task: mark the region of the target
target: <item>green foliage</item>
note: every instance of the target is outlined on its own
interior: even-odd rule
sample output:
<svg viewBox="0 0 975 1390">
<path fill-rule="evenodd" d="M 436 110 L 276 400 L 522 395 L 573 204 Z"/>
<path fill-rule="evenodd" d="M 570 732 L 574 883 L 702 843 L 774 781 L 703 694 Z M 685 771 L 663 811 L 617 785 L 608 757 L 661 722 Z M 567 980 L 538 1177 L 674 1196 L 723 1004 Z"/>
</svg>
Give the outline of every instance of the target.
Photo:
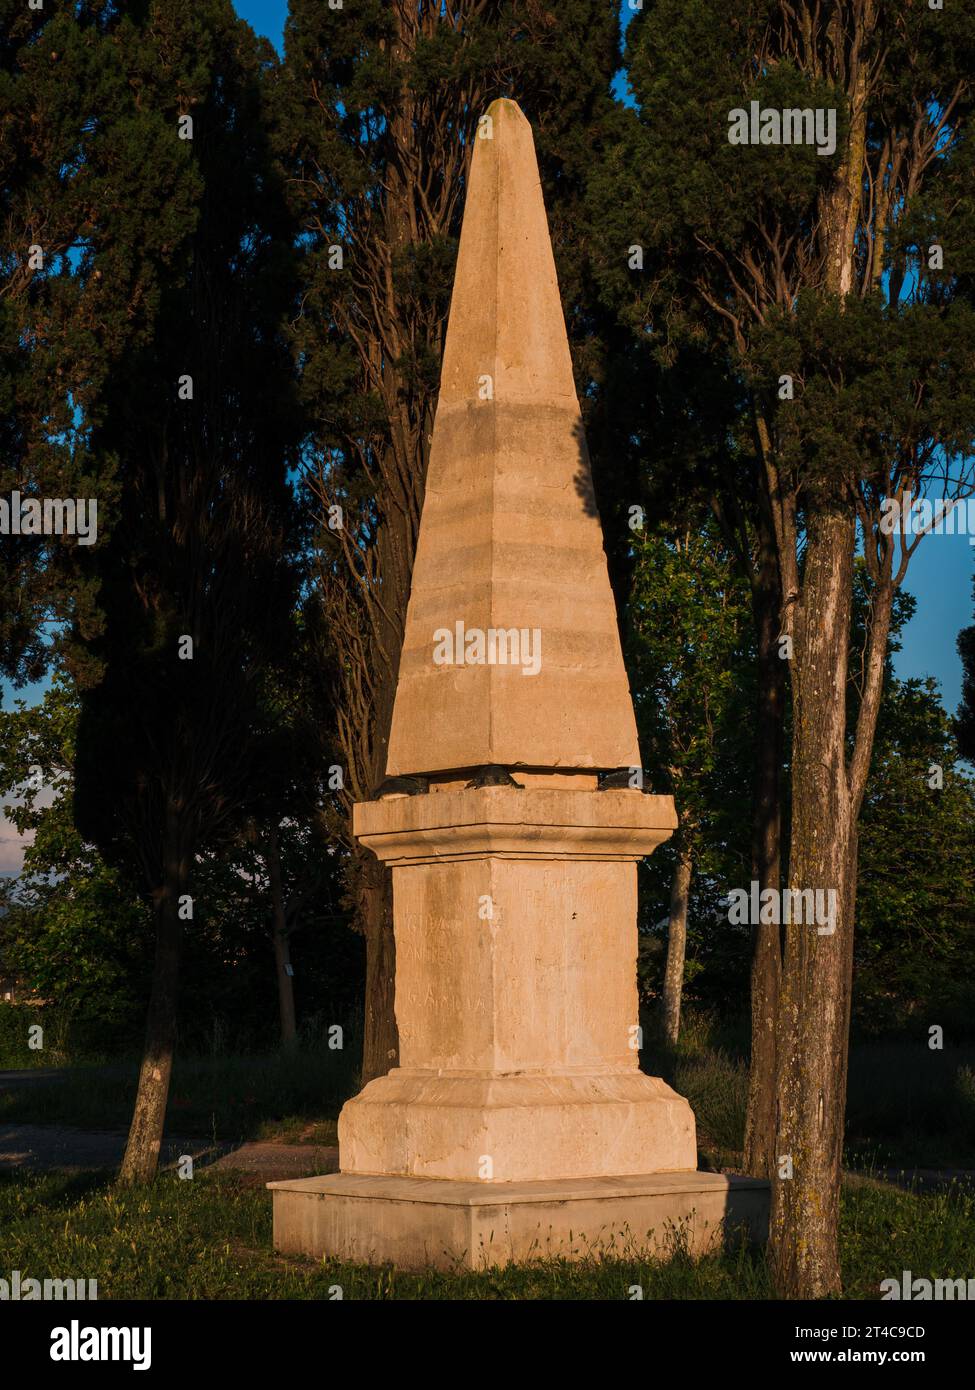
<svg viewBox="0 0 975 1390">
<path fill-rule="evenodd" d="M 741 1005 L 749 938 L 729 925 L 719 906 L 729 887 L 747 880 L 750 829 L 748 816 L 741 813 L 742 796 L 750 797 L 750 768 L 753 752 L 754 646 L 749 587 L 733 565 L 712 523 L 701 526 L 667 534 L 638 533 L 635 539 L 627 656 L 642 749 L 651 790 L 674 796 L 679 822 L 677 834 L 640 867 L 643 905 L 640 983 L 644 1001 L 657 995 L 662 968 L 661 954 L 645 935 L 663 930 L 675 857 L 681 845 L 690 850 L 693 866 L 685 973 L 689 999 L 713 1001 L 716 991 Z"/>
<path fill-rule="evenodd" d="M 146 51 L 136 21 L 105 0 L 31 10 L 17 0 L 1 0 L 0 13 L 0 222 L 3 228 L 0 273 L 0 496 L 18 488 L 26 496 L 98 498 L 100 536 L 106 531 L 116 493 L 114 456 L 94 446 L 92 430 L 104 416 L 106 379 L 129 350 L 144 342 L 158 306 L 160 275 L 175 255 L 200 189 L 185 148 L 173 138 L 167 108 L 179 100 L 176 86 L 163 103 L 143 100 Z M 15 679 L 36 677 L 43 666 L 54 629 L 55 645 L 73 629 L 87 637 L 97 632 L 100 619 L 96 582 L 73 537 L 4 537 L 0 541 L 0 669 Z M 31 268 L 29 247 L 43 251 L 43 267 Z"/>
<path fill-rule="evenodd" d="M 962 630 L 959 636 L 957 645 L 963 668 L 962 699 L 958 712 L 956 730 L 959 749 L 963 757 L 975 764 L 975 624 Z M 973 595 L 975 595 L 975 583 L 973 583 Z"/>
<path fill-rule="evenodd" d="M 77 831 L 73 819 L 73 776 L 76 753 L 78 698 L 71 681 L 61 675 L 39 705 L 0 712 L 0 797 L 19 797 L 7 814 L 20 833 L 33 836 L 25 849 L 23 873 L 7 891 L 7 912 L 0 920 L 0 960 L 38 1000 L 52 1001 L 72 1018 L 76 1034 L 94 1039 L 101 1028 L 103 1044 L 132 1027 L 141 1008 L 146 975 L 144 962 L 151 939 L 151 917 L 131 883 L 107 865 Z"/>
<path fill-rule="evenodd" d="M 0 799 L 16 798 L 9 814 L 17 829 L 34 837 L 25 850 L 24 872 L 6 888 L 6 914 L 0 918 L 0 965 L 36 1000 L 49 1001 L 46 1009 L 29 1011 L 45 1024 L 45 1056 L 17 1054 L 23 1066 L 87 1054 L 130 1049 L 141 1031 L 153 945 L 153 917 L 133 882 L 81 838 L 73 823 L 74 766 L 80 700 L 70 680 L 61 675 L 38 705 L 0 713 Z M 196 908 L 192 930 L 186 934 L 182 1039 L 191 1047 L 209 1046 L 216 1035 L 241 1047 L 268 1044 L 276 1037 L 276 1005 L 266 871 L 258 844 L 245 838 L 221 854 L 205 852 L 196 863 Z M 281 855 L 286 892 L 295 905 L 293 951 L 297 1005 L 305 1030 L 341 1024 L 355 1056 L 362 975 L 361 944 L 347 929 L 347 915 L 340 907 L 340 862 L 324 843 L 307 802 L 303 802 L 285 774 L 295 772 L 297 733 L 286 743 L 287 721 L 282 715 L 274 748 L 276 761 L 261 786 L 262 795 L 276 799 L 268 814 L 290 813 L 281 828 Z"/>
<path fill-rule="evenodd" d="M 765 324 L 753 333 L 746 372 L 774 430 L 779 460 L 812 493 L 845 497 L 845 490 L 864 478 L 872 496 L 896 495 L 890 478 L 917 479 L 919 458 L 933 496 L 955 496 L 950 480 L 953 467 L 965 492 L 975 406 L 968 365 L 975 338 L 975 313 L 965 300 L 944 304 L 935 285 L 908 307 L 891 307 L 880 292 L 842 303 L 803 292 L 792 307 L 770 309 Z M 779 400 L 777 384 L 781 374 L 791 374 L 797 387 L 794 400 Z M 943 477 L 944 491 L 936 490 Z"/>
<path fill-rule="evenodd" d="M 342 12 L 310 0 L 293 0 L 285 33 L 286 61 L 274 94 L 276 148 L 290 179 L 292 205 L 302 227 L 302 290 L 294 328 L 309 423 L 319 449 L 337 449 L 349 457 L 331 460 L 333 470 L 345 465 L 342 486 L 353 500 L 368 497 L 353 451 L 382 449 L 399 409 L 410 424 L 422 418 L 438 383 L 440 356 L 460 224 L 466 167 L 478 119 L 497 95 L 509 95 L 520 101 L 534 126 L 570 323 L 586 312 L 585 271 L 587 252 L 574 215 L 592 146 L 614 114 L 609 86 L 618 63 L 618 17 L 598 0 L 570 0 L 554 12 L 505 0 L 483 4 L 462 0 L 449 13 L 424 5 L 413 19 L 378 0 L 368 0 Z M 375 334 L 384 318 L 398 325 L 379 372 L 363 364 L 365 325 Z M 389 262 L 384 305 L 376 305 L 376 266 Z M 331 246 L 342 246 L 350 263 L 340 271 L 329 265 Z M 579 323 L 578 344 L 592 327 Z M 412 150 L 405 169 L 403 144 Z M 395 402 L 383 387 L 399 392 Z"/>
<path fill-rule="evenodd" d="M 696 861 L 687 976 L 698 998 L 739 1002 L 748 952 L 717 910 L 727 884 L 745 882 L 754 675 L 746 590 L 711 524 L 680 529 L 720 472 L 747 513 L 756 492 L 750 405 L 759 400 L 772 426 L 777 460 L 813 488 L 856 478 L 877 492 L 891 466 L 960 454 L 971 432 L 973 202 L 964 142 L 947 150 L 887 229 L 883 276 L 839 308 L 816 292 L 777 293 L 738 347 L 724 312 L 740 298 L 727 268 L 762 247 L 762 230 L 797 228 L 785 289 L 802 280 L 800 250 L 836 164 L 807 147 L 730 146 L 727 113 L 735 105 L 832 105 L 836 95 L 786 57 L 778 8 L 768 1 L 658 0 L 632 19 L 625 52 L 636 109 L 612 101 L 609 84 L 620 63 L 618 12 L 598 0 L 419 7 L 414 28 L 379 0 L 336 11 L 314 0 L 292 3 L 284 64 L 237 19 L 228 0 L 82 4 L 36 11 L 0 0 L 0 279 L 0 487 L 99 497 L 101 540 L 94 555 L 2 542 L 0 659 L 9 675 L 34 675 L 44 658 L 38 620 L 50 617 L 86 695 L 80 758 L 73 689 L 59 682 L 41 709 L 2 716 L 3 793 L 10 794 L 39 765 L 54 803 L 28 798 L 13 818 L 36 836 L 2 928 L 4 958 L 33 992 L 121 1035 L 144 1001 L 149 927 L 144 889 L 159 871 L 159 787 L 165 784 L 184 808 L 207 798 L 210 831 L 196 841 L 197 914 L 186 944 L 187 1031 L 238 1030 L 273 1011 L 261 829 L 279 829 L 286 890 L 307 923 L 295 937 L 298 997 L 323 1017 L 351 1021 L 362 966 L 337 883 L 346 856 L 326 854 L 341 829 L 338 799 L 324 795 L 319 774 L 333 741 L 330 670 L 335 640 L 310 600 L 295 619 L 298 555 L 306 543 L 287 472 L 317 454 L 368 550 L 387 516 L 372 470 L 404 424 L 422 436 L 433 404 L 474 122 L 495 94 L 515 95 L 533 123 L 613 574 L 621 601 L 632 574 L 628 655 L 644 748 L 656 789 L 673 791 Z M 890 681 L 863 821 L 857 1006 L 863 1027 L 921 1027 L 927 1017 L 963 1017 L 972 946 L 971 791 L 932 699 Z M 957 6 L 930 25 L 911 7 L 883 21 L 887 59 L 871 113 L 870 148 L 909 111 L 919 81 L 938 99 L 967 68 L 975 25 Z M 643 987 L 654 990 L 651 929 L 665 902 L 673 845 L 644 866 Z M 636 539 L 624 517 L 636 500 L 667 525 Z M 923 254 L 935 230 L 950 249 L 950 273 L 929 271 Z M 869 584 L 860 575 L 851 650 L 861 649 Z M 779 401 L 774 383 L 785 369 L 802 385 L 793 402 Z M 46 250 L 44 270 L 27 273 L 24 249 L 38 239 Z M 946 766 L 944 791 L 927 789 L 925 758 Z M 199 638 L 193 663 L 173 659 L 182 632 Z M 177 402 L 174 382 L 192 374 L 194 401 Z M 269 527 L 240 533 L 239 519 L 259 511 Z M 180 115 L 193 114 L 194 140 L 175 138 Z M 348 252 L 343 272 L 328 267 L 333 243 Z M 631 244 L 645 248 L 645 270 L 628 267 Z M 74 827 L 73 780 L 80 761 L 79 824 Z M 964 708 L 957 733 L 972 756 Z"/>
<path fill-rule="evenodd" d="M 283 669 L 293 654 L 301 524 L 287 475 L 297 458 L 300 418 L 294 408 L 293 368 L 280 328 L 293 286 L 286 253 L 294 234 L 267 144 L 264 75 L 271 49 L 236 18 L 229 0 L 182 1 L 140 8 L 120 34 L 135 109 L 152 106 L 174 154 L 192 173 L 193 200 L 185 206 L 167 186 L 156 191 L 160 214 L 176 241 L 160 274 L 152 330 L 106 377 L 92 447 L 116 459 L 119 495 L 110 538 L 91 560 L 105 619 L 100 632 L 78 643 L 95 676 L 84 683 L 74 806 L 78 825 L 111 864 L 138 882 L 144 894 L 157 893 L 174 854 L 183 861 L 235 834 L 260 796 L 260 742 L 255 735 L 266 668 Z M 193 139 L 179 138 L 180 115 L 192 115 Z M 111 221 L 91 238 L 111 240 L 116 230 Z"/>
<path fill-rule="evenodd" d="M 39 1051 L 28 1047 L 31 1025 L 42 1021 L 36 1008 L 1 1000 L 0 1005 L 0 1068 L 16 1068 L 25 1069 L 33 1065 L 38 1065 L 47 1059 L 39 1056 Z"/>
<path fill-rule="evenodd" d="M 636 106 L 618 115 L 614 136 L 591 165 L 585 206 L 592 261 L 603 301 L 632 332 L 633 391 L 649 403 L 640 427 L 643 496 L 662 503 L 651 513 L 682 516 L 703 494 L 728 521 L 741 557 L 754 564 L 762 529 L 791 512 L 795 532 L 774 537 L 780 576 L 795 563 L 789 583 L 801 586 L 813 518 L 842 513 L 868 542 L 856 569 L 847 710 L 851 741 L 861 696 L 861 661 L 886 556 L 874 528 L 880 503 L 905 488 L 950 498 L 970 491 L 975 442 L 975 397 L 969 368 L 975 346 L 971 253 L 975 230 L 970 138 L 975 16 L 955 6 L 947 25 L 934 24 L 923 6 L 880 7 L 862 59 L 872 65 L 864 116 L 862 188 L 854 189 L 855 225 L 847 288 L 827 261 L 844 141 L 858 114 L 821 76 L 836 64 L 830 24 L 852 22 L 852 15 L 754 0 L 731 6 L 712 0 L 653 0 L 626 29 L 626 71 Z M 957 767 L 948 724 L 932 699 L 918 729 L 921 694 L 895 685 L 888 664 L 911 600 L 895 593 L 881 727 L 864 814 L 855 1003 L 860 1026 L 901 1030 L 944 1016 L 959 1025 L 967 1009 L 972 899 L 971 792 Z M 837 153 L 823 157 L 808 145 L 730 145 L 728 113 L 754 100 L 762 107 L 837 108 Z M 692 903 L 689 989 L 707 984 L 707 975 L 691 978 L 703 945 L 693 932 L 714 921 L 713 895 Z M 753 763 L 745 738 L 730 756 L 732 802 L 739 807 Z M 729 966 L 740 948 L 724 924 L 703 950 L 711 962 Z M 710 830 L 722 804 L 714 786 L 705 788 L 708 844 L 722 853 L 731 841 Z M 925 755 L 946 768 L 944 792 L 927 789 Z M 641 955 L 648 992 L 660 964 L 648 942 Z M 927 249 L 935 239 L 949 249 L 943 270 L 930 267 Z M 719 998 L 733 998 L 745 981 L 726 973 Z M 662 873 L 669 851 L 657 851 L 646 876 Z M 659 910 L 666 898 L 660 881 L 651 899 Z M 899 554 L 891 567 L 894 585 L 903 579 Z M 779 393 L 784 375 L 792 377 L 793 397 Z M 661 661 L 674 660 L 661 630 Z M 783 847 L 789 849 L 789 813 L 785 813 Z M 904 739 L 891 731 L 903 717 Z"/>
<path fill-rule="evenodd" d="M 106 1011 L 101 1008 L 89 1009 L 87 998 L 77 994 L 66 1003 L 0 1002 L 0 1069 L 30 1070 L 103 1063 L 119 1042 L 119 1031 L 104 1020 Z M 40 1037 L 29 1030 L 38 1024 L 42 1031 Z M 32 1036 L 44 1045 L 30 1046 Z M 8 1091 L 5 1100 L 13 1100 L 13 1093 Z M 0 937 L 0 957 L 5 948 Z M 25 973 L 30 977 L 31 967 L 28 963 Z"/>
<path fill-rule="evenodd" d="M 856 951 L 855 1008 L 865 1028 L 922 1032 L 935 1023 L 944 1027 L 950 1036 L 970 1036 L 975 976 L 975 781 L 958 759 L 951 721 L 942 708 L 934 680 L 891 682 L 882 707 L 872 770 L 862 815 Z"/>
<path fill-rule="evenodd" d="M 713 526 L 672 536 L 639 534 L 634 542 L 635 561 L 629 609 L 630 631 L 629 654 L 642 747 L 656 786 L 677 797 L 682 833 L 715 843 L 719 838 L 710 825 L 707 836 L 697 834 L 706 805 L 711 817 L 733 766 L 738 777 L 750 751 L 741 734 L 753 693 L 751 612 L 748 585 L 735 570 Z"/>
</svg>

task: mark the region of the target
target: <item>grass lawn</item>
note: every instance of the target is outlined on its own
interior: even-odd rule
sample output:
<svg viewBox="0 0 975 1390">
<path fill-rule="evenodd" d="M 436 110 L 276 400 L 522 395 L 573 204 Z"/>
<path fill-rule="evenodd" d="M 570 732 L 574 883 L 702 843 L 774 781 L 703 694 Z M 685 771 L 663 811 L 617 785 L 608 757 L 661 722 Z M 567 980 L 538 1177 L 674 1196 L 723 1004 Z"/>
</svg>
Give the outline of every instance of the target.
<svg viewBox="0 0 975 1390">
<path fill-rule="evenodd" d="M 771 1286 L 762 1252 L 744 1247 L 692 1261 L 679 1253 L 663 1264 L 618 1259 L 578 1265 L 555 1261 L 479 1273 L 410 1273 L 277 1256 L 271 1247 L 271 1203 L 263 1185 L 240 1175 L 202 1172 L 190 1182 L 167 1175 L 147 1191 L 113 1191 L 108 1175 L 0 1175 L 0 1270 L 20 1270 L 22 1278 L 97 1278 L 99 1299 L 329 1299 L 338 1285 L 345 1299 L 514 1300 L 630 1299 L 633 1285 L 641 1285 L 644 1299 L 769 1299 Z M 975 1198 L 956 1188 L 925 1197 L 857 1179 L 844 1191 L 841 1242 L 847 1298 L 877 1299 L 880 1281 L 906 1270 L 929 1278 L 968 1274 L 975 1242 Z"/>
<path fill-rule="evenodd" d="M 200 1169 L 190 1182 L 168 1173 L 147 1191 L 115 1191 L 109 1174 L 0 1174 L 0 1273 L 19 1269 L 23 1278 L 96 1278 L 101 1298 L 182 1299 L 330 1298 L 337 1285 L 349 1299 L 628 1299 L 637 1284 L 647 1299 L 769 1299 L 771 1286 L 763 1251 L 741 1247 L 693 1261 L 678 1250 L 666 1263 L 608 1260 L 579 1264 L 555 1261 L 478 1274 L 406 1273 L 278 1256 L 271 1247 L 271 1196 L 255 1175 Z M 875 1300 L 881 1280 L 910 1269 L 916 1278 L 969 1277 L 975 1245 L 975 1191 L 970 1185 L 906 1192 L 868 1176 L 871 1167 L 975 1168 L 975 1048 L 930 1052 L 924 1044 L 905 1041 L 854 1047 L 851 1060 L 847 1133 L 847 1167 L 859 1170 L 844 1187 L 841 1240 L 846 1297 Z M 252 1138 L 334 1144 L 336 1115 L 344 1099 L 357 1088 L 352 1053 L 314 1048 L 296 1053 L 182 1055 L 177 1061 L 167 1122 L 172 1134 L 228 1142 Z M 737 1038 L 705 1020 L 689 1020 L 676 1053 L 644 1052 L 644 1069 L 665 1076 L 696 1110 L 702 1166 L 734 1168 L 740 1159 L 748 1073 Z M 73 1066 L 66 1076 L 13 1085 L 0 1092 L 0 1124 L 33 1123 L 124 1130 L 130 1118 L 137 1071 L 135 1061 L 101 1068 Z"/>
</svg>

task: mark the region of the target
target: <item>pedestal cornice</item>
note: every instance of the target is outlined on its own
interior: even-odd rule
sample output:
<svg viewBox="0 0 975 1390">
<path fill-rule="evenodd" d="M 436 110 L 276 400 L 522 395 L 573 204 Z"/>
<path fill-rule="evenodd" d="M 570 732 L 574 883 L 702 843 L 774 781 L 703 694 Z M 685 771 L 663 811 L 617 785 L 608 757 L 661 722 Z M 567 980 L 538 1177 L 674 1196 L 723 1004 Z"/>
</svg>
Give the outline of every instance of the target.
<svg viewBox="0 0 975 1390">
<path fill-rule="evenodd" d="M 673 798 L 626 790 L 582 791 L 555 789 L 521 789 L 497 786 L 389 798 L 355 804 L 353 815 L 354 836 L 382 861 L 394 867 L 431 862 L 447 862 L 486 856 L 521 859 L 639 860 L 671 836 L 677 824 Z"/>
</svg>

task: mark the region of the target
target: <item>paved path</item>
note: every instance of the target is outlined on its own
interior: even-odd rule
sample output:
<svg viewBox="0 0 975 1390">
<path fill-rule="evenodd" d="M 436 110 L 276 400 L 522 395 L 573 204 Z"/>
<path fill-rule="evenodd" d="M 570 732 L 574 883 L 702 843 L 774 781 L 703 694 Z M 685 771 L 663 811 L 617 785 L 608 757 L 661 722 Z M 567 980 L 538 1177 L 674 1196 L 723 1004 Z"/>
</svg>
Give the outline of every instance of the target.
<svg viewBox="0 0 975 1390">
<path fill-rule="evenodd" d="M 79 1171 L 117 1168 L 123 1155 L 126 1138 L 124 1133 L 80 1130 L 57 1126 L 0 1124 L 0 1171 Z M 163 1165 L 172 1166 L 181 1155 L 193 1155 L 195 1165 L 240 1171 L 271 1179 L 281 1177 L 314 1175 L 338 1170 L 338 1151 L 336 1147 L 253 1142 L 214 1145 L 212 1141 L 166 1137 L 163 1146 Z"/>
<path fill-rule="evenodd" d="M 0 1070 L 0 1089 L 15 1087 L 29 1086 L 57 1081 L 77 1081 L 80 1073 L 84 1076 L 96 1075 L 99 1079 L 138 1078 L 138 1064 L 111 1064 L 106 1066 L 78 1068 L 52 1068 L 42 1067 L 13 1070 Z"/>
<path fill-rule="evenodd" d="M 213 1166 L 219 1169 L 229 1169 L 256 1174 L 269 1180 L 288 1177 L 312 1176 L 339 1171 L 338 1146 L 319 1146 L 307 1144 L 289 1145 L 272 1142 L 252 1141 L 230 1150 L 215 1159 Z"/>
</svg>

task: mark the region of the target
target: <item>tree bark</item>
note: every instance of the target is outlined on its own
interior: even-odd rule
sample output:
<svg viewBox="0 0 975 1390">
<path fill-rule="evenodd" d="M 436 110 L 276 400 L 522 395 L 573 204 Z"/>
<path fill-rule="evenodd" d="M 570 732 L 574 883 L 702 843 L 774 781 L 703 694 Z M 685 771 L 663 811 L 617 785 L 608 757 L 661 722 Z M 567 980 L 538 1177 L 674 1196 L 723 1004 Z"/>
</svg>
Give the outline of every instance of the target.
<svg viewBox="0 0 975 1390">
<path fill-rule="evenodd" d="M 278 994 L 281 1043 L 287 1049 L 295 1048 L 297 1040 L 296 1014 L 290 952 L 290 935 L 287 924 L 280 861 L 280 851 L 277 827 L 273 826 L 267 831 L 265 853 L 269 878 L 272 908 L 272 930 Z"/>
<path fill-rule="evenodd" d="M 781 597 L 773 535 L 762 540 L 753 587 L 753 609 L 756 623 L 758 684 L 756 716 L 757 738 L 753 798 L 752 880 L 758 883 L 760 892 L 767 888 L 779 891 L 781 876 L 781 772 L 784 740 L 785 666 L 778 647 Z M 773 1174 L 775 1151 L 776 1026 L 782 959 L 781 929 L 777 924 L 753 924 L 751 982 L 751 1054 L 743 1158 L 745 1172 L 768 1180 Z"/>
<path fill-rule="evenodd" d="M 395 952 L 392 871 L 369 851 L 355 844 L 353 866 L 358 925 L 366 943 L 366 971 L 363 1028 L 362 1084 L 385 1074 L 398 1062 L 398 1031 L 394 1008 L 395 986 Z M 385 779 L 388 750 L 415 540 L 395 533 L 390 526 L 384 539 L 387 549 L 382 572 L 390 576 L 388 587 L 384 584 L 384 598 L 397 617 L 397 622 L 382 622 L 380 630 L 384 648 L 383 670 L 389 677 L 378 679 L 372 709 L 372 728 L 368 751 L 371 761 L 365 773 L 363 790 L 371 798 Z"/>
<path fill-rule="evenodd" d="M 668 930 L 668 943 L 663 994 L 663 1015 L 664 1037 L 669 1047 L 676 1047 L 679 1035 L 685 960 L 689 891 L 692 874 L 692 857 L 688 847 L 682 843 L 678 848 L 676 864 L 672 881 Z"/>
<path fill-rule="evenodd" d="M 152 1182 L 157 1175 L 176 1043 L 179 970 L 182 924 L 179 901 L 189 884 L 189 860 L 182 848 L 176 822 L 177 812 L 172 807 L 167 811 L 164 850 L 163 882 L 156 898 L 156 945 L 145 1044 L 132 1120 L 118 1181 L 124 1185 Z"/>
<path fill-rule="evenodd" d="M 779 1297 L 817 1299 L 840 1293 L 839 1214 L 849 1037 L 857 863 L 857 822 L 876 721 L 888 627 L 888 586 L 884 584 L 868 626 L 868 676 L 861 703 L 852 761 L 847 765 L 847 681 L 856 531 L 856 501 L 839 485 L 830 502 L 822 488 L 809 493 L 806 509 L 807 539 L 801 586 L 782 577 L 785 603 L 795 591 L 798 601 L 784 623 L 794 628 L 792 786 L 789 885 L 792 890 L 812 889 L 835 893 L 835 921 L 830 934 L 809 923 L 787 925 L 776 1035 L 777 1166 L 772 1176 L 769 1257 Z M 868 67 L 865 54 L 879 15 L 873 0 L 865 0 L 852 33 L 843 33 L 842 16 L 835 12 L 830 22 L 835 55 L 843 51 L 851 119 L 844 156 L 823 199 L 819 224 L 826 292 L 844 299 L 855 287 L 854 257 L 865 158 Z M 783 576 L 797 572 L 796 547 L 778 547 Z"/>
<path fill-rule="evenodd" d="M 358 850 L 362 861 L 358 875 L 360 898 L 359 914 L 366 940 L 366 974 L 362 1077 L 362 1084 L 387 1073 L 398 1060 L 398 1032 L 394 1008 L 395 986 L 395 942 L 393 930 L 391 873 L 368 851 Z"/>
<path fill-rule="evenodd" d="M 834 929 L 806 921 L 785 926 L 785 951 L 778 1016 L 777 1165 L 773 1173 L 769 1252 L 777 1293 L 782 1297 L 818 1299 L 841 1292 L 838 1229 L 852 967 L 853 915 L 856 886 L 856 818 L 849 792 L 846 759 L 846 691 L 852 593 L 854 521 L 851 516 L 826 511 L 811 514 L 802 596 L 796 610 L 793 679 L 793 808 L 789 884 L 794 890 L 811 889 L 835 893 Z"/>
</svg>

